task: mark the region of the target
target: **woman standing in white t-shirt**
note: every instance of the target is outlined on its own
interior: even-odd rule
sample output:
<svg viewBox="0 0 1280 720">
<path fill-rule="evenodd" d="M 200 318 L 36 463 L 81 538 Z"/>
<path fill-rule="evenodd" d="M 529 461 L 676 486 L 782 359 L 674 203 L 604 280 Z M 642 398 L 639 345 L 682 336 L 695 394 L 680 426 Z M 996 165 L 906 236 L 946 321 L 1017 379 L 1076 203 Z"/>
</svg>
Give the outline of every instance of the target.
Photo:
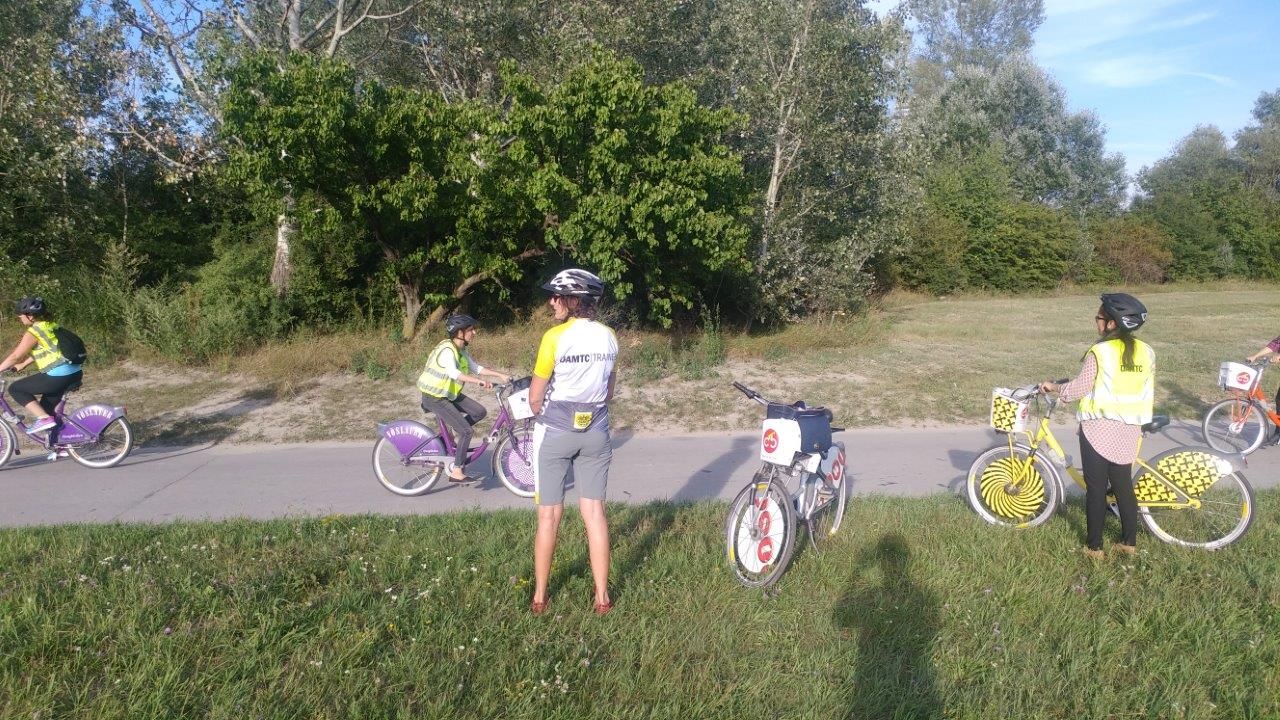
<svg viewBox="0 0 1280 720">
<path fill-rule="evenodd" d="M 560 272 L 542 288 L 552 293 L 549 301 L 559 324 L 543 334 L 529 388 L 530 406 L 537 415 L 533 441 L 533 459 L 538 523 L 534 551 L 535 588 L 530 611 L 539 616 L 548 608 L 548 581 L 564 504 L 564 486 L 568 471 L 572 468 L 587 537 L 594 588 L 594 611 L 602 616 L 613 608 L 608 591 L 609 537 L 604 504 L 611 453 L 608 405 L 616 380 L 614 368 L 618 347 L 613 331 L 594 319 L 604 285 L 596 275 L 576 268 Z"/>
</svg>

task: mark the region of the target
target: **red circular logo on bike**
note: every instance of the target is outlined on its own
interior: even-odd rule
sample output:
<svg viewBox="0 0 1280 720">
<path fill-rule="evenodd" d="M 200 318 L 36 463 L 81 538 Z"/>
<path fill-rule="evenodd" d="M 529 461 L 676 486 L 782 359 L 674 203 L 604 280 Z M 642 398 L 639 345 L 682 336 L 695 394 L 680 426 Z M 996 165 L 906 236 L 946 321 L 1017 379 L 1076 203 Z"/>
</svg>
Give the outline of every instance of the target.
<svg viewBox="0 0 1280 720">
<path fill-rule="evenodd" d="M 1251 378 L 1249 374 L 1244 372 L 1242 372 L 1237 375 L 1237 384 L 1242 385 L 1249 385 Z"/>
<path fill-rule="evenodd" d="M 768 453 L 772 453 L 777 450 L 779 443 L 779 438 L 777 432 L 771 428 L 766 430 L 763 435 L 762 442 L 763 449 Z"/>
</svg>

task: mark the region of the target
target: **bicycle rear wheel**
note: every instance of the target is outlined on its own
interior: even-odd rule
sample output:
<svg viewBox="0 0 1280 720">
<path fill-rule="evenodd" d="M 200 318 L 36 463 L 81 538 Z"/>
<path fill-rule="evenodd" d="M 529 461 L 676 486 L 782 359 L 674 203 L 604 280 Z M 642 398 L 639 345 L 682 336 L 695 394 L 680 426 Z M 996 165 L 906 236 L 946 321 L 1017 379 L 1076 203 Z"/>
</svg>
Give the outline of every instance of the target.
<svg viewBox="0 0 1280 720">
<path fill-rule="evenodd" d="M 533 458 L 533 430 L 530 424 L 513 428 L 511 436 L 505 435 L 497 442 L 492 458 L 493 472 L 508 490 L 519 497 L 532 498 L 535 492 Z"/>
<path fill-rule="evenodd" d="M 380 437 L 373 448 L 372 462 L 376 477 L 387 490 L 401 496 L 417 496 L 428 492 L 443 475 L 444 467 L 442 463 L 428 463 L 403 457 L 398 449 L 384 437 Z"/>
<path fill-rule="evenodd" d="M 794 551 L 795 522 L 796 518 L 790 495 L 784 485 L 778 480 L 776 467 L 765 463 L 750 484 L 739 493 L 732 503 L 725 524 L 727 558 L 738 582 L 747 587 L 764 588 L 776 583 L 784 572 Z"/>
<path fill-rule="evenodd" d="M 1254 512 L 1253 492 L 1243 474 L 1236 470 L 1228 458 L 1209 449 L 1193 448 L 1175 448 L 1156 455 L 1149 463 L 1155 473 L 1143 467 L 1135 478 L 1135 488 L 1141 516 L 1148 529 L 1162 541 L 1173 544 L 1210 550 L 1222 548 L 1240 539 L 1250 527 Z M 1191 498 L 1199 501 L 1200 507 L 1153 507 L 1146 504 L 1154 502 L 1176 502 L 1181 499 L 1168 485 L 1174 486 Z"/>
<path fill-rule="evenodd" d="M 1248 454 L 1260 447 L 1265 437 L 1269 424 L 1258 406 L 1245 400 L 1233 398 L 1218 402 L 1207 412 L 1202 423 L 1202 430 L 1206 443 L 1212 448 L 1221 452 Z"/>
<path fill-rule="evenodd" d="M 131 450 L 133 443 L 131 427 L 125 417 L 117 417 L 102 429 L 96 441 L 77 445 L 70 445 L 66 448 L 73 459 L 84 466 L 97 469 L 113 467 L 122 461 Z"/>
<path fill-rule="evenodd" d="M 806 523 L 811 544 L 816 552 L 828 548 L 841 526 L 847 503 L 849 490 L 846 474 L 844 472 L 833 486 L 825 481 L 819 474 L 806 481 L 806 507 L 811 509 Z"/>
<path fill-rule="evenodd" d="M 966 486 L 970 506 L 988 523 L 1012 527 L 1034 527 L 1043 523 L 1053 514 L 1059 501 L 1060 485 L 1056 468 L 1040 454 L 1023 445 L 1001 445 L 989 449 L 978 456 L 969 469 Z"/>
</svg>

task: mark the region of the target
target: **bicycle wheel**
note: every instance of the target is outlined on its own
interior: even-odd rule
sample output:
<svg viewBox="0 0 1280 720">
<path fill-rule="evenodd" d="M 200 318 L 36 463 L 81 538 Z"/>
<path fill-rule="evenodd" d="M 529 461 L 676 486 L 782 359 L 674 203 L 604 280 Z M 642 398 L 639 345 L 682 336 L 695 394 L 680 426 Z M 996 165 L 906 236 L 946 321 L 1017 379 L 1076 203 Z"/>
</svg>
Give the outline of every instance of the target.
<svg viewBox="0 0 1280 720">
<path fill-rule="evenodd" d="M 1243 537 L 1251 525 L 1254 512 L 1253 492 L 1243 474 L 1235 470 L 1229 458 L 1208 449 L 1196 448 L 1174 448 L 1157 455 L 1148 463 L 1155 472 L 1143 467 L 1135 478 L 1135 489 L 1142 519 L 1150 531 L 1164 542 L 1183 546 L 1214 550 L 1227 546 Z M 1181 498 L 1167 485 L 1172 485 L 1191 498 L 1199 501 L 1200 507 L 1153 507 L 1146 504 L 1154 502 L 1178 502 Z"/>
<path fill-rule="evenodd" d="M 1260 447 L 1265 437 L 1269 424 L 1258 407 L 1250 402 L 1234 398 L 1221 401 L 1212 406 L 1205 416 L 1202 425 L 1202 430 L 1206 443 L 1212 448 L 1221 452 L 1248 454 Z"/>
<path fill-rule="evenodd" d="M 970 506 L 988 523 L 1013 527 L 1034 527 L 1043 523 L 1053 514 L 1059 501 L 1060 484 L 1057 469 L 1040 454 L 1023 445 L 1000 445 L 983 452 L 970 467 L 966 485 Z"/>
<path fill-rule="evenodd" d="M 777 478 L 777 469 L 766 463 L 755 476 L 752 482 L 739 493 L 731 505 L 725 524 L 725 532 L 728 560 L 738 582 L 747 587 L 764 588 L 776 583 L 785 570 L 793 553 L 796 518 L 790 495 L 785 487 Z"/>
<path fill-rule="evenodd" d="M 513 428 L 511 435 L 503 435 L 496 445 L 492 459 L 493 472 L 508 490 L 520 497 L 530 498 L 534 496 L 535 489 L 534 480 L 534 469 L 532 461 L 533 447 L 533 430 L 531 426 L 525 425 Z"/>
<path fill-rule="evenodd" d="M 380 437 L 373 450 L 373 467 L 377 478 L 387 490 L 401 496 L 417 496 L 428 492 L 443 475 L 444 467 L 442 463 L 429 463 L 422 461 L 404 458 L 396 447 L 385 438 Z"/>
<path fill-rule="evenodd" d="M 17 438 L 12 428 L 6 423 L 0 421 L 0 466 L 5 465 L 13 456 L 17 443 Z"/>
<path fill-rule="evenodd" d="M 113 467 L 122 461 L 132 449 L 133 437 L 131 427 L 125 417 L 118 417 L 103 428 L 96 441 L 82 444 L 67 446 L 68 452 L 75 461 L 87 467 L 99 469 Z"/>
<path fill-rule="evenodd" d="M 811 544 L 815 551 L 820 551 L 829 547 L 834 536 L 841 526 L 847 503 L 849 492 L 849 487 L 846 475 L 842 474 L 836 484 L 832 486 L 819 476 L 815 476 L 808 481 L 806 491 L 809 495 L 806 500 L 806 507 L 811 508 L 806 523 Z"/>
</svg>

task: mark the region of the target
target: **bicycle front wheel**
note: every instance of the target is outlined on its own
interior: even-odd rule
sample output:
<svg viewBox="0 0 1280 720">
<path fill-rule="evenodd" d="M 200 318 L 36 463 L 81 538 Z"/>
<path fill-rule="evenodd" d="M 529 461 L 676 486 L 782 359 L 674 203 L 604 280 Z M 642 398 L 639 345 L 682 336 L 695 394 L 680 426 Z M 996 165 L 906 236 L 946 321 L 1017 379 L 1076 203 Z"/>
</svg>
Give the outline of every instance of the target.
<svg viewBox="0 0 1280 720">
<path fill-rule="evenodd" d="M 122 461 L 132 449 L 133 437 L 131 427 L 125 417 L 118 417 L 102 429 L 96 441 L 78 445 L 67 446 L 68 452 L 75 461 L 84 466 L 97 469 L 113 467 Z"/>
<path fill-rule="evenodd" d="M 967 495 L 971 507 L 988 523 L 1012 527 L 1034 527 L 1043 523 L 1053 514 L 1059 501 L 1060 485 L 1056 468 L 1042 455 L 1023 445 L 1000 445 L 981 453 L 968 470 Z"/>
<path fill-rule="evenodd" d="M 840 477 L 835 484 L 829 483 L 818 474 L 808 480 L 806 507 L 811 508 L 806 521 L 810 542 L 816 552 L 827 549 L 841 526 L 849 494 L 849 486 L 845 472 Z"/>
<path fill-rule="evenodd" d="M 1210 450 L 1198 448 L 1175 448 L 1156 455 L 1149 463 L 1154 472 L 1143 467 L 1135 478 L 1135 489 L 1142 519 L 1151 532 L 1166 543 L 1211 550 L 1222 548 L 1240 539 L 1250 527 L 1254 512 L 1253 490 L 1241 472 L 1235 470 L 1229 458 Z M 1199 503 L 1199 507 L 1159 507 L 1151 503 L 1175 503 L 1182 500 L 1170 485 Z"/>
<path fill-rule="evenodd" d="M 1262 445 L 1269 424 L 1258 406 L 1245 400 L 1233 398 L 1221 401 L 1211 407 L 1206 414 L 1202 424 L 1202 430 L 1206 443 L 1212 448 L 1221 452 L 1245 454 L 1249 454 Z"/>
<path fill-rule="evenodd" d="M 17 443 L 17 438 L 12 428 L 6 423 L 0 420 L 0 466 L 5 465 L 13 456 Z"/>
<path fill-rule="evenodd" d="M 531 426 L 514 427 L 511 435 L 505 435 L 498 441 L 492 458 L 493 472 L 508 490 L 519 497 L 532 498 L 535 492 L 533 458 L 533 430 Z"/>
<path fill-rule="evenodd" d="M 442 463 L 428 463 L 403 457 L 398 449 L 384 437 L 380 437 L 373 450 L 372 462 L 376 477 L 387 490 L 400 496 L 417 496 L 428 492 L 443 475 L 444 467 Z"/>
<path fill-rule="evenodd" d="M 747 487 L 740 492 L 731 505 L 725 524 L 725 532 L 728 560 L 737 580 L 746 587 L 763 588 L 776 583 L 784 572 L 794 550 L 795 513 L 788 490 L 777 478 L 777 470 L 773 465 L 765 464 Z"/>
</svg>

